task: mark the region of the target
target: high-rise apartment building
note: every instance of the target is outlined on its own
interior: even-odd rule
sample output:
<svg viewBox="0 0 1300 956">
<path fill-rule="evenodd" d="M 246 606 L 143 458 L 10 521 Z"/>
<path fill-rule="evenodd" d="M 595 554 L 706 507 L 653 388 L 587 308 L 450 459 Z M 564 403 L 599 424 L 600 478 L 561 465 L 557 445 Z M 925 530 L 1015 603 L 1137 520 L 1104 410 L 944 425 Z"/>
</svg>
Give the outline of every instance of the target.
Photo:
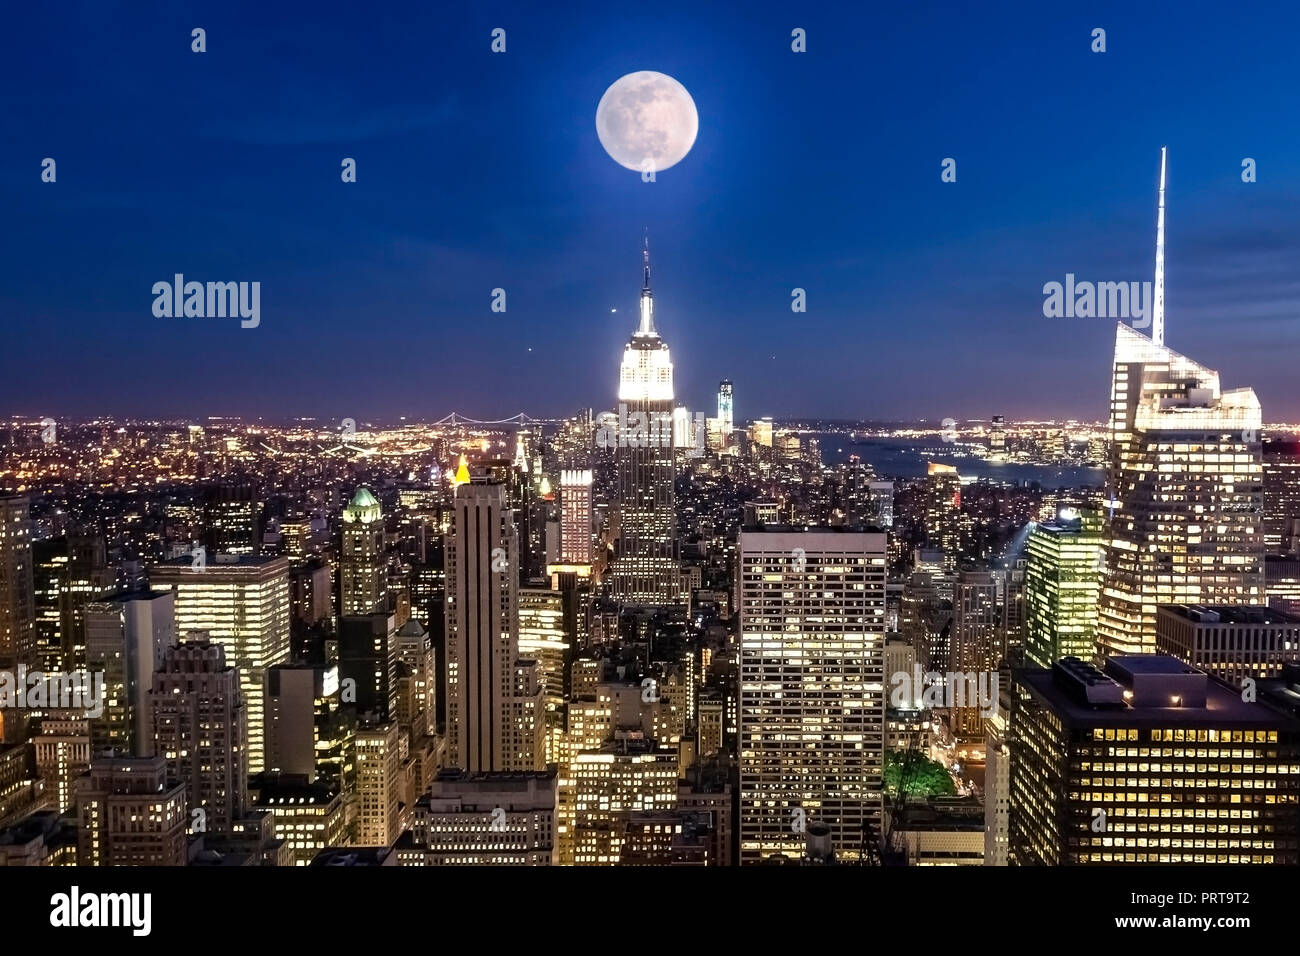
<svg viewBox="0 0 1300 956">
<path fill-rule="evenodd" d="M 61 537 L 34 542 L 32 546 L 36 624 L 36 659 L 45 670 L 72 670 L 85 662 L 85 610 L 88 603 L 112 591 L 115 581 L 115 571 L 107 566 L 105 540 L 96 534 L 69 534 Z"/>
<path fill-rule="evenodd" d="M 680 595 L 679 562 L 677 539 L 673 421 L 674 397 L 673 368 L 668 347 L 655 328 L 648 247 L 644 255 L 644 277 L 640 300 L 640 322 L 626 348 L 620 370 L 618 427 L 601 429 L 607 444 L 613 440 L 616 477 L 615 507 L 618 531 L 611 581 L 614 598 L 625 606 L 640 607 L 668 606 L 677 603 Z"/>
<path fill-rule="evenodd" d="M 387 611 L 388 591 L 387 563 L 384 552 L 384 523 L 380 504 L 367 487 L 359 487 L 343 512 L 342 547 L 339 563 L 341 615 L 366 615 Z"/>
<path fill-rule="evenodd" d="M 1025 653 L 1028 661 L 1039 667 L 1048 667 L 1061 657 L 1074 656 L 1089 660 L 1095 652 L 1098 596 L 1103 552 L 1102 519 L 1096 511 L 1063 509 L 1055 521 L 1035 524 L 1026 540 L 1025 603 L 1026 626 Z"/>
<path fill-rule="evenodd" d="M 961 571 L 954 588 L 950 659 L 951 670 L 962 673 L 991 674 L 997 671 L 1007 652 L 1007 624 L 1006 571 Z M 949 722 L 953 734 L 964 741 L 984 737 L 984 720 L 979 703 L 963 696 L 963 703 L 950 709 Z"/>
<path fill-rule="evenodd" d="M 395 717 L 399 724 L 410 730 L 413 740 L 436 733 L 437 679 L 436 660 L 430 633 L 418 620 L 412 618 L 397 631 L 394 639 L 398 673 Z"/>
<path fill-rule="evenodd" d="M 248 786 L 247 727 L 238 674 L 227 664 L 224 646 L 206 641 L 192 641 L 169 646 L 154 678 L 149 703 L 156 755 L 166 761 L 168 779 L 185 783 L 190 831 L 233 834 L 234 823 L 243 816 Z"/>
<path fill-rule="evenodd" d="M 770 527 L 742 530 L 739 541 L 740 673 L 739 727 L 741 863 L 753 863 L 773 854 L 802 855 L 807 825 L 817 822 L 828 825 L 835 852 L 842 859 L 859 859 L 866 827 L 879 834 L 883 769 L 886 534 L 843 529 L 796 531 Z"/>
<path fill-rule="evenodd" d="M 284 557 L 218 555 L 200 565 L 189 557 L 160 563 L 149 573 L 153 586 L 174 591 L 177 636 L 187 638 L 194 632 L 203 632 L 211 641 L 224 645 L 228 662 L 238 670 L 247 717 L 249 773 L 260 773 L 265 767 L 266 671 L 271 667 L 288 659 L 290 646 L 289 561 Z"/>
</svg>

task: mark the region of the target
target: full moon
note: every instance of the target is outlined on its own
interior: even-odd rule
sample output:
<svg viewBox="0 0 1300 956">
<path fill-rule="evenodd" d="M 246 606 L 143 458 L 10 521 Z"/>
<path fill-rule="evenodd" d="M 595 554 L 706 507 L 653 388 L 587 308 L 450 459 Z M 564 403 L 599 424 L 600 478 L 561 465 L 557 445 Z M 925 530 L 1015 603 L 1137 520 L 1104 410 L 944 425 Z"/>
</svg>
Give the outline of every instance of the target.
<svg viewBox="0 0 1300 956">
<path fill-rule="evenodd" d="M 682 160 L 692 148 L 698 132 L 698 116 L 694 102 L 684 86 L 670 76 L 653 71 L 638 71 L 619 78 L 606 90 L 597 107 L 596 126 L 600 142 L 611 158 L 626 168 L 641 172 L 656 172 L 670 168 Z"/>
</svg>

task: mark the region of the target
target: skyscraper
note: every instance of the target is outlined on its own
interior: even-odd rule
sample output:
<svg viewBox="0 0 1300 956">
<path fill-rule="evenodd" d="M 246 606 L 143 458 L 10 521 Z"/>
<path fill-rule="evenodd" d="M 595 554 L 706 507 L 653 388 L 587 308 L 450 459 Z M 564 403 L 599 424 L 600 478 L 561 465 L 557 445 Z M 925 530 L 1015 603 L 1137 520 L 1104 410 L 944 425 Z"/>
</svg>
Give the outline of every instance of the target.
<svg viewBox="0 0 1300 956">
<path fill-rule="evenodd" d="M 558 590 L 539 588 L 520 589 L 519 600 L 520 614 L 518 648 L 522 659 L 536 661 L 544 693 L 544 713 L 546 728 L 548 762 L 558 761 L 565 727 L 564 712 L 566 672 L 566 662 L 571 654 L 572 644 L 565 630 L 564 592 Z"/>
<path fill-rule="evenodd" d="M 150 756 L 154 755 L 153 732 L 148 703 L 154 673 L 161 666 L 166 649 L 177 642 L 174 595 L 171 590 L 144 590 L 129 592 L 87 604 L 85 609 L 86 661 L 88 669 L 104 671 L 105 702 L 102 715 L 90 721 L 95 756 Z"/>
<path fill-rule="evenodd" d="M 792 531 L 770 527 L 743 529 L 739 538 L 741 657 L 739 721 L 741 863 L 754 863 L 774 853 L 802 855 L 807 827 L 817 821 L 829 827 L 834 850 L 841 860 L 859 858 L 868 824 L 879 834 L 884 745 L 884 672 L 886 539 L 885 533 L 844 530 Z"/>
<path fill-rule="evenodd" d="M 338 667 L 333 665 L 283 664 L 268 669 L 268 703 L 266 729 L 266 769 L 285 777 L 323 786 L 334 792 L 351 787 L 355 766 L 356 707 L 343 702 Z"/>
<path fill-rule="evenodd" d="M 1073 656 L 1088 660 L 1095 653 L 1098 593 L 1101 579 L 1102 519 L 1095 511 L 1074 512 L 1063 509 L 1057 520 L 1035 525 L 1027 538 L 1026 549 L 1028 560 L 1025 577 L 1026 633 L 1025 640 L 1026 658 L 1036 666 L 1048 667 L 1062 657 Z"/>
<path fill-rule="evenodd" d="M 989 438 L 989 448 L 990 458 L 996 461 L 1005 460 L 1007 451 L 1006 444 L 1006 429 L 1004 416 L 996 415 L 992 417 L 988 434 Z"/>
<path fill-rule="evenodd" d="M 1104 653 L 1154 651 L 1157 604 L 1263 604 L 1265 600 L 1260 405 L 1252 389 L 1220 390 L 1218 374 L 1120 324 L 1117 331 L 1111 422 L 1113 455 L 1109 473 L 1110 494 L 1104 580 L 1099 607 L 1099 643 Z"/>
<path fill-rule="evenodd" d="M 717 414 L 719 421 L 719 426 L 724 438 L 730 435 L 734 427 L 734 394 L 733 383 L 728 380 L 722 380 L 719 385 L 717 400 Z"/>
<path fill-rule="evenodd" d="M 955 569 L 959 559 L 962 537 L 961 490 L 960 477 L 955 466 L 930 461 L 923 487 L 923 519 L 927 542 L 931 548 L 941 550 L 944 558 L 944 568 Z"/>
<path fill-rule="evenodd" d="M 29 513 L 30 501 L 26 496 L 2 496 L 0 500 L 0 666 L 9 666 L 19 662 L 31 663 L 36 648 L 33 564 Z"/>
<path fill-rule="evenodd" d="M 445 611 L 446 644 L 447 764 L 472 773 L 539 769 L 531 757 L 522 761 L 518 744 L 522 733 L 536 734 L 540 751 L 544 727 L 539 713 L 527 728 L 513 726 L 517 721 L 530 719 L 516 692 L 522 676 L 518 672 L 518 532 L 513 511 L 506 506 L 504 485 L 477 480 L 456 488 L 452 526 L 445 540 L 446 594 Z"/>
<path fill-rule="evenodd" d="M 356 736 L 356 787 L 358 810 L 357 842 L 359 846 L 374 847 L 390 847 L 401 831 L 398 810 L 400 786 L 400 733 L 396 722 L 388 722 L 358 729 Z"/>
<path fill-rule="evenodd" d="M 342 547 L 340 558 L 340 594 L 342 615 L 366 615 L 387 610 L 387 572 L 383 549 L 384 525 L 380 504 L 366 487 L 359 487 L 343 512 Z"/>
<path fill-rule="evenodd" d="M 1099 648 L 1103 654 L 1150 652 L 1155 649 L 1156 606 L 1160 604 L 1265 604 L 1261 411 L 1253 389 L 1220 390 L 1219 374 L 1164 346 L 1164 158 L 1162 153 L 1155 282 L 1150 338 L 1122 323 L 1117 326 L 1110 406 L 1111 453 L 1104 581 L 1099 607 Z"/>
<path fill-rule="evenodd" d="M 961 571 L 954 588 L 951 657 L 951 667 L 956 672 L 989 673 L 996 672 L 1007 651 L 1007 634 L 1006 571 Z M 950 725 L 954 735 L 961 739 L 976 739 L 984 736 L 984 719 L 977 701 L 966 700 L 963 705 L 952 707 L 950 715 Z"/>
<path fill-rule="evenodd" d="M 385 613 L 364 614 L 339 618 L 338 643 L 338 676 L 343 685 L 352 687 L 357 713 L 370 713 L 379 721 L 393 720 L 397 693 L 397 662 L 396 621 L 393 615 Z"/>
<path fill-rule="evenodd" d="M 1267 440 L 1263 444 L 1264 537 L 1269 554 L 1293 554 L 1300 550 L 1300 442 L 1293 438 Z"/>
<path fill-rule="evenodd" d="M 592 563 L 592 485 L 593 477 L 591 469 L 563 469 L 560 476 L 560 540 L 559 555 L 560 563 L 568 565 L 588 565 Z"/>
<path fill-rule="evenodd" d="M 654 327 L 648 244 L 643 257 L 643 286 L 640 299 L 640 322 L 625 350 L 620 372 L 618 425 L 615 453 L 618 535 L 612 572 L 612 587 L 614 598 L 625 606 L 643 607 L 666 606 L 677 602 L 680 591 L 674 480 L 675 468 L 672 427 L 674 403 L 673 368 L 668 348 Z"/>
<path fill-rule="evenodd" d="M 248 784 L 246 715 L 235 670 L 227 665 L 223 646 L 206 641 L 193 641 L 169 646 L 148 696 L 156 753 L 166 761 L 168 778 L 185 783 L 191 831 L 231 834 L 234 824 L 243 814 Z"/>
<path fill-rule="evenodd" d="M 252 486 L 244 484 L 210 486 L 204 490 L 203 513 L 204 545 L 209 555 L 222 554 L 256 554 L 261 546 L 262 528 L 261 505 Z"/>
<path fill-rule="evenodd" d="M 175 591 L 176 630 L 183 639 L 195 631 L 205 632 L 209 639 L 226 647 L 227 659 L 238 671 L 247 714 L 249 773 L 259 773 L 264 769 L 267 669 L 288 659 L 290 646 L 289 561 L 282 557 L 218 555 L 201 568 L 193 567 L 190 557 L 161 563 L 150 570 L 152 584 Z"/>
</svg>

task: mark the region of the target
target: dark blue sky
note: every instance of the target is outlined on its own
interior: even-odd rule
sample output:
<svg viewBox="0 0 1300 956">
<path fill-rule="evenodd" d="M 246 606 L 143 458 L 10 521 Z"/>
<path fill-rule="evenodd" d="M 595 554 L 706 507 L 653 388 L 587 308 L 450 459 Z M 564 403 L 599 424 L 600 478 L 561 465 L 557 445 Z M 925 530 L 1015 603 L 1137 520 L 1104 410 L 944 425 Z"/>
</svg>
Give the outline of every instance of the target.
<svg viewBox="0 0 1300 956">
<path fill-rule="evenodd" d="M 1066 276 L 1113 281 L 1151 278 L 1158 147 L 1169 145 L 1167 344 L 1219 369 L 1226 387 L 1254 385 L 1268 421 L 1300 418 L 1295 349 L 1300 336 L 1300 62 L 1294 54 L 1300 11 L 1190 3 L 896 5 L 817 10 L 806 4 L 750 2 L 723 13 L 698 3 L 536 4 L 95 3 L 15 6 L 6 17 L 0 169 L 0 310 L 7 332 L 0 356 L 0 411 L 39 414 L 227 414 L 332 417 L 557 414 L 613 402 L 621 348 L 633 325 L 642 230 L 650 228 L 659 327 L 673 349 L 679 398 L 709 408 L 719 378 L 736 381 L 736 416 L 939 417 L 1104 415 L 1113 321 L 1043 318 L 1043 284 Z M 698 140 L 686 159 L 648 184 L 607 157 L 594 134 L 594 106 L 613 79 L 641 68 L 669 73 L 689 89 L 701 114 Z M 261 327 L 241 330 L 237 319 L 154 318 L 150 286 L 179 272 L 192 279 L 261 281 Z M 358 183 L 340 183 L 342 157 L 358 160 Z M 791 28 L 807 29 L 808 53 L 790 52 Z M 1259 182 L 1241 183 L 1242 157 L 1257 159 Z M 807 289 L 808 312 L 790 312 L 790 289 Z M 208 53 L 190 52 L 192 27 L 206 28 Z M 1107 53 L 1090 52 L 1092 27 L 1107 29 Z M 957 159 L 957 183 L 940 183 L 942 158 Z M 490 31 L 507 29 L 507 53 L 490 53 Z M 490 312 L 492 288 L 507 289 L 508 312 Z M 39 181 L 45 156 L 57 160 L 57 183 Z"/>
</svg>

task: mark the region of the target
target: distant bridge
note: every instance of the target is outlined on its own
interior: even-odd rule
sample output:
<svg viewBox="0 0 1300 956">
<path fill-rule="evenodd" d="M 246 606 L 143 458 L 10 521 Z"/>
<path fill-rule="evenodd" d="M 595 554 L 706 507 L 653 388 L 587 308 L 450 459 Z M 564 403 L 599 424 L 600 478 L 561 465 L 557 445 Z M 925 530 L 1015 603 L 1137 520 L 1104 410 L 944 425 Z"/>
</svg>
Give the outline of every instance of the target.
<svg viewBox="0 0 1300 956">
<path fill-rule="evenodd" d="M 538 419 L 521 412 L 512 417 L 496 420 L 479 420 L 453 412 L 443 418 L 435 421 L 432 425 L 450 425 L 454 427 L 461 425 L 494 425 L 513 424 L 521 427 L 533 424 L 548 424 L 561 422 L 565 419 Z"/>
</svg>

